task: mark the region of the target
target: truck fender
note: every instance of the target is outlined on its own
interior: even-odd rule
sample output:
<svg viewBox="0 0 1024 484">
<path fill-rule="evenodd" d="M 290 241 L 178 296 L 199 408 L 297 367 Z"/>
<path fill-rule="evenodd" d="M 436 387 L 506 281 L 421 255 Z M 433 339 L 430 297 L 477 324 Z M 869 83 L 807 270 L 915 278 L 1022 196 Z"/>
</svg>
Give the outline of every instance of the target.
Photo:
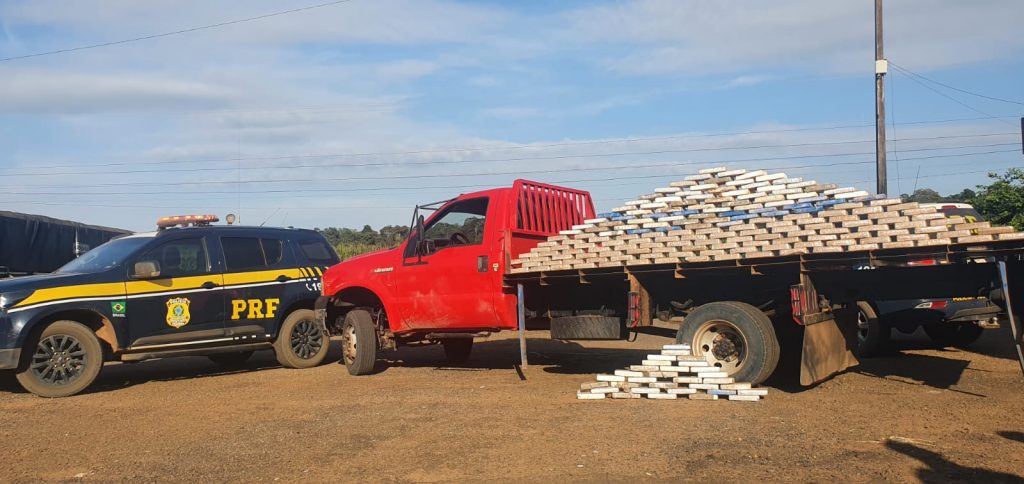
<svg viewBox="0 0 1024 484">
<path fill-rule="evenodd" d="M 350 309 L 361 307 L 379 307 L 383 310 L 392 326 L 395 322 L 400 321 L 400 316 L 394 308 L 385 302 L 381 295 L 382 293 L 371 288 L 362 286 L 350 286 L 342 289 L 332 296 L 330 296 L 330 300 L 335 304 L 330 304 L 325 308 L 330 312 L 331 306 L 338 307 L 338 301 L 342 302 L 342 307 L 347 307 L 344 312 Z M 329 317 L 328 323 L 332 322 Z"/>
<path fill-rule="evenodd" d="M 92 329 L 98 338 L 107 345 L 112 354 L 121 351 L 116 329 L 111 321 L 105 316 L 92 308 L 84 307 L 64 307 L 45 312 L 37 315 L 26 323 L 19 336 L 18 347 L 22 347 L 32 338 L 39 334 L 51 322 L 64 319 L 78 322 Z"/>
</svg>

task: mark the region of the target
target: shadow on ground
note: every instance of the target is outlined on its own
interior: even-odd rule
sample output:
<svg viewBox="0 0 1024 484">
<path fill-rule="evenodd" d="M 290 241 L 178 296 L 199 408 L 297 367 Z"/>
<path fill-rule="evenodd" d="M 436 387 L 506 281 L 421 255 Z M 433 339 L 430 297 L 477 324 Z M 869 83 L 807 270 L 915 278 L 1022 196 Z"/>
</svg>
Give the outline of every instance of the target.
<svg viewBox="0 0 1024 484">
<path fill-rule="evenodd" d="M 83 394 L 107 392 L 151 382 L 160 382 L 224 376 L 281 368 L 272 351 L 257 351 L 248 362 L 227 366 L 214 363 L 204 356 L 196 357 L 182 357 L 152 360 L 135 363 L 122 363 L 106 364 L 93 384 L 81 393 Z M 0 391 L 15 393 L 27 393 L 17 382 L 12 372 L 4 372 L 0 377 Z M 325 360 L 325 364 L 336 361 L 341 357 L 339 346 L 335 344 Z"/>
<path fill-rule="evenodd" d="M 850 370 L 854 372 L 869 376 L 913 384 L 918 384 L 945 390 L 952 390 L 952 386 L 958 383 L 971 361 L 937 356 L 905 353 L 897 356 L 877 358 L 863 359 L 860 365 Z M 961 392 L 973 395 L 984 396 L 966 392 Z"/>
<path fill-rule="evenodd" d="M 653 350 L 640 348 L 588 348 L 578 343 L 544 338 L 527 338 L 527 357 L 530 365 L 543 366 L 545 372 L 561 374 L 592 374 L 608 372 L 638 363 Z M 402 348 L 386 356 L 384 361 L 377 367 L 377 371 L 387 371 L 387 367 L 433 367 L 439 370 L 461 371 L 506 370 L 515 368 L 520 362 L 519 340 L 515 339 L 488 340 L 474 343 L 471 359 L 463 365 L 451 366 L 446 362 L 442 347 L 436 346 Z"/>
<path fill-rule="evenodd" d="M 1019 442 L 1024 443 L 1024 432 L 1014 431 L 1000 431 L 996 433 L 1002 437 L 1011 440 Z"/>
<path fill-rule="evenodd" d="M 984 331 L 981 337 L 974 343 L 965 348 L 948 348 L 942 349 L 937 347 L 920 328 L 911 334 L 906 334 L 893 330 L 892 340 L 890 346 L 881 356 L 897 354 L 901 351 L 912 350 L 925 350 L 929 349 L 943 351 L 980 354 L 997 358 L 1015 360 L 1017 359 L 1016 351 L 1012 341 L 1012 334 L 1008 323 L 1004 323 L 1000 328 Z"/>
<path fill-rule="evenodd" d="M 926 483 L 953 482 L 1018 483 L 1022 481 L 1022 476 L 989 470 L 984 468 L 959 465 L 949 460 L 940 453 L 908 443 L 889 440 L 885 445 L 889 449 L 917 460 L 927 467 L 916 470 L 917 476 L 921 481 Z"/>
</svg>

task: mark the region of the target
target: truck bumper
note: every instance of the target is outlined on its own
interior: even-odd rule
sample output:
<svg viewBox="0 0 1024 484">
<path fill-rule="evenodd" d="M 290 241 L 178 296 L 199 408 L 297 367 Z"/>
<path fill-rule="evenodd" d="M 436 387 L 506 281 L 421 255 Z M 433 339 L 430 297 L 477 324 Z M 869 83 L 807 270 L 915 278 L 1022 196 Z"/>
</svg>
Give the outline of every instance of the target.
<svg viewBox="0 0 1024 484">
<path fill-rule="evenodd" d="M 330 297 L 326 296 L 321 296 L 316 299 L 314 306 L 314 312 L 316 320 L 321 327 L 327 329 L 330 334 L 330 329 L 327 324 L 327 308 L 329 303 Z"/>
<path fill-rule="evenodd" d="M 16 348 L 14 349 L 0 349 L 0 370 L 16 369 L 19 365 L 21 349 Z"/>
<path fill-rule="evenodd" d="M 952 322 L 962 322 L 985 321 L 998 317 L 1000 310 L 998 306 L 992 305 L 983 307 L 962 309 L 957 311 L 948 318 L 947 321 Z"/>
</svg>

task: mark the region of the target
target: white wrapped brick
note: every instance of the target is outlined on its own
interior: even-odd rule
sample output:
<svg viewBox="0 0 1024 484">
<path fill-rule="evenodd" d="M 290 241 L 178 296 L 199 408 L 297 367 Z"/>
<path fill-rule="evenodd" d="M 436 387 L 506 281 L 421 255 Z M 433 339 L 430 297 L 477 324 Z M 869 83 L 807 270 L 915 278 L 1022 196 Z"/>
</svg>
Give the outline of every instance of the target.
<svg viewBox="0 0 1024 484">
<path fill-rule="evenodd" d="M 726 172 L 727 168 L 723 166 L 717 166 L 719 167 L 707 168 L 698 170 L 698 174 L 705 174 L 712 175 L 719 174 Z"/>
</svg>

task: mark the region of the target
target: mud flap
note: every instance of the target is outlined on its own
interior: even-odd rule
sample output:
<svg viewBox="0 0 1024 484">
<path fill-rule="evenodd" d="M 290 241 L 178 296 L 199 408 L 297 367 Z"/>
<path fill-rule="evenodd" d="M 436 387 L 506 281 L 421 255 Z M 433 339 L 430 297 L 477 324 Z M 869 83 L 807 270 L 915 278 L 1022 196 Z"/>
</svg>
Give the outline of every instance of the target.
<svg viewBox="0 0 1024 484">
<path fill-rule="evenodd" d="M 820 382 L 832 375 L 853 366 L 859 364 L 850 345 L 849 340 L 840 329 L 835 318 L 804 326 L 804 335 L 801 359 L 800 384 L 806 386 Z"/>
<path fill-rule="evenodd" d="M 1020 263 L 1009 264 L 1000 260 L 998 267 L 1002 291 L 1002 297 L 1005 303 L 1005 307 L 1011 327 L 1013 340 L 1020 365 L 1024 373 L 1024 332 L 1020 322 L 1024 301 L 1024 281 L 1021 280 L 1024 276 L 1020 270 Z"/>
</svg>

